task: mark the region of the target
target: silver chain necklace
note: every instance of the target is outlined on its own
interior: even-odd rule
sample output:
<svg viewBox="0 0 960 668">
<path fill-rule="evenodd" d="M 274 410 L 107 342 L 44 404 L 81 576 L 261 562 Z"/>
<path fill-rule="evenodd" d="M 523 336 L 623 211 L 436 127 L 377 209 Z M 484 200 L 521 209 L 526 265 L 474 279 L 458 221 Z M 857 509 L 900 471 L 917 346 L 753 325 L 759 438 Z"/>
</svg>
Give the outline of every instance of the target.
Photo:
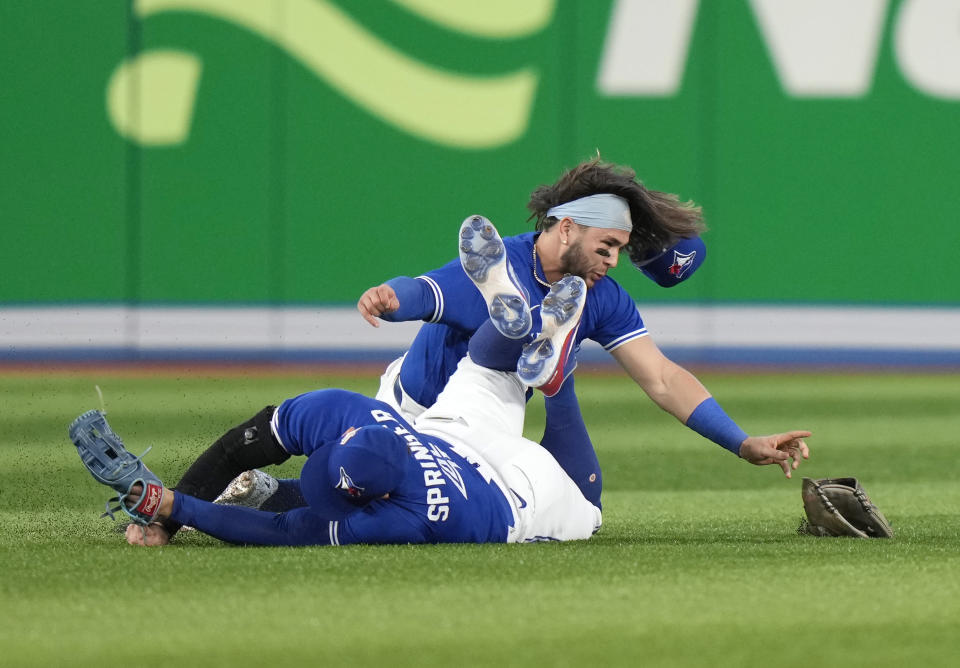
<svg viewBox="0 0 960 668">
<path fill-rule="evenodd" d="M 537 260 L 537 256 L 536 247 L 534 243 L 532 256 L 533 258 L 533 264 L 532 268 L 533 272 L 533 276 L 538 283 L 543 286 L 549 288 L 551 287 L 551 284 L 540 278 L 537 274 L 536 268 Z"/>
</svg>

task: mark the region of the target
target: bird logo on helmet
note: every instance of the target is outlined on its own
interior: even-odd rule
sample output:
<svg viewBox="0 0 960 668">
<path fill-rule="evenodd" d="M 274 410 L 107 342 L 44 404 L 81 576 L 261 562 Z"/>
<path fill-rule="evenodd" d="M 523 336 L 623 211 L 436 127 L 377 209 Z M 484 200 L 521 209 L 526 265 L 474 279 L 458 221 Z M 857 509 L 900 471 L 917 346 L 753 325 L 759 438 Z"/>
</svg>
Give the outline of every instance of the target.
<svg viewBox="0 0 960 668">
<path fill-rule="evenodd" d="M 696 256 L 696 250 L 686 254 L 679 253 L 678 251 L 674 250 L 674 261 L 668 270 L 670 275 L 680 279 L 692 265 Z"/>
<path fill-rule="evenodd" d="M 357 486 L 342 465 L 339 470 L 340 478 L 336 486 L 337 489 L 344 490 L 350 497 L 357 498 L 361 497 L 365 488 Z"/>
</svg>

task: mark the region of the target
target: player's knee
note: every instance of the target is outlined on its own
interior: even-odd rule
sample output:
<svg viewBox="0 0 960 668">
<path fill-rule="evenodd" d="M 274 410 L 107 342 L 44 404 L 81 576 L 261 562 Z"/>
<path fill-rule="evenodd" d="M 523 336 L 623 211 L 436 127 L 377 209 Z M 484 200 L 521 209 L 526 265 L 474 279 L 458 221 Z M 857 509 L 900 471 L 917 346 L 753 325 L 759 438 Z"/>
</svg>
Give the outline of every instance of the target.
<svg viewBox="0 0 960 668">
<path fill-rule="evenodd" d="M 271 464 L 279 464 L 287 460 L 290 455 L 275 438 L 270 427 L 270 423 L 276 406 L 267 406 L 250 419 L 228 431 L 219 441 L 223 449 L 224 456 L 232 462 L 243 466 L 243 471 Z"/>
<path fill-rule="evenodd" d="M 585 499 L 598 509 L 602 509 L 601 499 L 602 487 L 602 475 L 598 466 L 594 471 L 588 473 L 580 480 L 575 481 Z"/>
</svg>

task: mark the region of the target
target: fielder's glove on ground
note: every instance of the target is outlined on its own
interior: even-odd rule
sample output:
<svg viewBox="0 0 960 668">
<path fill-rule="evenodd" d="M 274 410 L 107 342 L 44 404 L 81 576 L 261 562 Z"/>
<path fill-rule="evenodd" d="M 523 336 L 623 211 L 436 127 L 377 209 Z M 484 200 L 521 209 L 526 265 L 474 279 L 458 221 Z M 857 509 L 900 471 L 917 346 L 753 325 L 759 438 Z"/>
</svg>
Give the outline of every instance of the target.
<svg viewBox="0 0 960 668">
<path fill-rule="evenodd" d="M 801 522 L 798 532 L 819 536 L 842 536 L 866 538 L 886 538 L 893 537 L 893 531 L 888 521 L 870 500 L 856 478 L 815 479 L 803 478 L 802 487 L 802 496 L 806 519 Z"/>
<path fill-rule="evenodd" d="M 126 450 L 119 436 L 113 432 L 107 423 L 104 414 L 98 410 L 91 410 L 79 416 L 69 427 L 68 432 L 71 440 L 75 445 L 83 463 L 97 481 L 114 489 L 119 494 L 106 502 L 106 512 L 101 516 L 114 518 L 113 511 L 122 510 L 136 523 L 145 526 L 155 519 L 160 507 L 163 489 L 162 481 L 142 463 L 143 454 L 136 457 Z M 130 495 L 131 488 L 138 484 L 142 486 L 140 497 L 133 507 L 127 507 L 126 500 Z M 111 508 L 111 502 L 118 503 L 117 507 Z"/>
</svg>

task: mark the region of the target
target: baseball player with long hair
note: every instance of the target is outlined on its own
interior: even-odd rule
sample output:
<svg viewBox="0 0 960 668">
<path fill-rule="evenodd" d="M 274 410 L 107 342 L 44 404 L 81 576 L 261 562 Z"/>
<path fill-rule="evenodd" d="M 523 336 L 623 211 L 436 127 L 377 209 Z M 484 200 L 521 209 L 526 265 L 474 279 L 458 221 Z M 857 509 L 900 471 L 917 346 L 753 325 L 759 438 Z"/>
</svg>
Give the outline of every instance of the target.
<svg viewBox="0 0 960 668">
<path fill-rule="evenodd" d="M 690 278 L 705 259 L 706 249 L 700 235 L 704 228 L 700 208 L 671 195 L 646 188 L 629 168 L 606 163 L 595 157 L 565 172 L 555 183 L 538 187 L 532 193 L 527 207 L 536 221 L 535 231 L 503 239 L 517 281 L 535 305 L 545 296 L 552 284 L 568 273 L 583 278 L 589 290 L 586 314 L 576 336 L 576 347 L 586 338 L 595 341 L 614 356 L 633 378 L 656 371 L 653 365 L 662 363 L 632 299 L 608 273 L 623 254 L 648 277 L 667 288 Z M 361 315 L 375 327 L 382 321 L 425 320 L 406 354 L 387 368 L 377 395 L 411 419 L 433 403 L 465 352 L 469 337 L 487 317 L 487 310 L 457 260 L 415 278 L 398 277 L 365 291 L 357 303 Z M 601 468 L 582 416 L 572 376 L 561 385 L 546 388 L 546 424 L 540 441 L 580 487 L 586 497 L 600 507 L 602 480 Z M 534 309 L 530 327 L 537 331 L 538 308 Z M 643 380 L 657 395 L 662 392 Z"/>
<path fill-rule="evenodd" d="M 153 546 L 169 544 L 172 534 L 165 523 L 188 525 L 227 542 L 251 545 L 341 545 L 357 543 L 525 542 L 587 539 L 601 526 L 601 511 L 589 502 L 546 450 L 522 437 L 526 385 L 515 370 L 522 350 L 489 322 L 474 335 L 473 344 L 433 406 L 411 424 L 386 403 L 340 389 L 316 390 L 267 408 L 248 423 L 228 432 L 193 464 L 176 489 L 168 488 L 124 447 L 99 410 L 82 414 L 70 427 L 70 435 L 85 465 L 96 479 L 118 491 L 117 508 L 132 519 L 125 536 L 131 544 Z M 208 495 L 246 467 L 279 463 L 292 456 L 307 457 L 299 478 L 283 482 L 296 488 L 300 500 L 281 512 L 212 503 L 197 496 Z M 554 345 L 558 354 L 540 364 L 542 375 L 550 377 L 555 366 L 568 357 L 572 331 L 578 326 L 587 292 L 581 278 L 569 276 L 556 284 L 544 303 L 558 314 L 541 334 L 540 343 Z"/>
</svg>

